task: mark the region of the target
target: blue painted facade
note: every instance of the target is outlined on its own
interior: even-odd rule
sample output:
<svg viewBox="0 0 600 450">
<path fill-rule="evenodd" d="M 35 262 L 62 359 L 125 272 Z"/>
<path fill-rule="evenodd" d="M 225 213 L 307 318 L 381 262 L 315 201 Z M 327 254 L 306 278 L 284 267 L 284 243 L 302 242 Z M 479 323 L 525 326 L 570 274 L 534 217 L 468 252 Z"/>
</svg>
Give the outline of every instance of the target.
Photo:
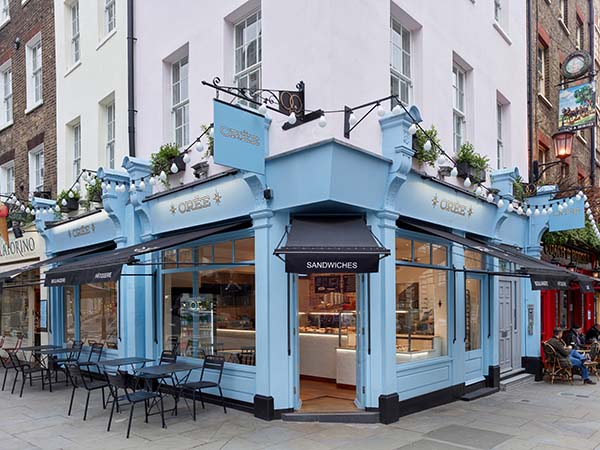
<svg viewBox="0 0 600 450">
<path fill-rule="evenodd" d="M 358 213 L 364 215 L 372 231 L 392 255 L 381 260 L 378 274 L 360 275 L 357 330 L 364 327 L 365 333 L 358 336 L 357 363 L 357 403 L 361 408 L 378 409 L 382 396 L 395 396 L 401 402 L 436 392 L 484 381 L 488 377 L 490 368 L 498 365 L 498 340 L 497 277 L 482 280 L 483 303 L 482 348 L 480 352 L 465 352 L 465 279 L 461 272 L 452 272 L 464 267 L 463 246 L 399 229 L 397 219 L 416 220 L 443 226 L 460 235 L 471 233 L 494 242 L 518 246 L 528 254 L 539 257 L 541 235 L 548 226 L 548 216 L 519 216 L 460 189 L 423 176 L 412 170 L 412 138 L 407 131 L 411 123 L 405 114 L 381 118 L 382 156 L 335 140 L 325 141 L 266 159 L 264 175 L 240 171 L 150 197 L 150 187 L 136 193 L 108 191 L 103 194 L 104 211 L 48 228 L 39 220 L 37 226 L 44 238 L 48 257 L 70 249 L 114 241 L 119 248 L 189 228 L 243 218 L 252 219 L 252 228 L 208 238 L 201 242 L 215 242 L 225 238 L 254 237 L 255 249 L 256 366 L 227 363 L 223 380 L 225 396 L 245 403 L 254 403 L 256 398 L 269 400 L 276 411 L 291 410 L 299 406 L 299 369 L 295 275 L 290 275 L 291 297 L 288 309 L 288 277 L 283 262 L 273 255 L 294 213 Z M 447 355 L 399 364 L 396 355 L 396 267 L 395 244 L 397 235 L 449 245 L 447 297 Z M 125 266 L 119 286 L 119 356 L 142 356 L 157 358 L 162 350 L 161 264 Z M 531 290 L 528 279 L 519 280 L 521 308 L 521 356 L 539 358 L 540 314 L 540 294 Z M 126 183 L 150 175 L 149 162 L 125 157 L 122 170 L 100 170 L 98 174 L 105 182 Z M 62 344 L 64 333 L 61 288 L 51 288 L 52 343 Z M 516 171 L 502 170 L 492 174 L 491 186 L 510 197 Z M 533 306 L 535 319 L 532 332 L 528 333 L 526 313 L 529 304 Z M 139 257 L 143 262 L 160 263 L 159 252 Z M 186 211 L 186 202 L 202 199 L 203 207 Z M 550 194 L 533 198 L 531 204 L 549 204 Z M 36 206 L 54 206 L 51 200 L 35 199 Z M 269 187 L 274 197 L 266 201 L 262 192 Z M 419 117 L 419 111 L 413 107 L 412 117 Z"/>
</svg>

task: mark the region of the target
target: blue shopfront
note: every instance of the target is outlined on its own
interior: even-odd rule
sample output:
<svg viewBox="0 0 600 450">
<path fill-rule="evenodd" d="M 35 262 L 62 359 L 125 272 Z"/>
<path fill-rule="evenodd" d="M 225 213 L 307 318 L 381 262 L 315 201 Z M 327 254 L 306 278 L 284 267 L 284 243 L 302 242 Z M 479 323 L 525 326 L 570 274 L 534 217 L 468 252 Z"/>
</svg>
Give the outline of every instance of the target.
<svg viewBox="0 0 600 450">
<path fill-rule="evenodd" d="M 411 119 L 406 113 L 382 118 L 382 155 L 332 139 L 265 159 L 264 174 L 232 169 L 216 176 L 152 195 L 150 186 L 129 190 L 130 182 L 151 176 L 149 162 L 127 157 L 119 170 L 99 169 L 98 176 L 113 188 L 103 192 L 103 211 L 59 223 L 37 222 L 50 258 L 77 249 L 95 253 L 53 265 L 45 280 L 51 287 L 51 340 L 57 344 L 73 339 L 105 342 L 109 353 L 158 359 L 163 350 L 176 349 L 180 358 L 201 359 L 207 354 L 221 355 L 226 360 L 222 386 L 229 403 L 266 419 L 325 410 L 357 412 L 386 424 L 414 411 L 453 400 L 483 387 L 498 388 L 502 360 L 506 359 L 502 298 L 509 298 L 516 313 L 510 315 L 512 366 L 524 364 L 532 372 L 539 363 L 539 294 L 525 277 L 539 255 L 539 240 L 552 215 L 520 215 L 465 190 L 413 170 L 409 127 L 420 114 L 413 108 Z M 504 170 L 492 174 L 491 184 L 496 194 L 510 200 L 516 171 Z M 553 203 L 550 194 L 531 198 L 531 206 Z M 52 200 L 35 199 L 36 207 L 54 207 Z M 573 216 L 583 215 L 583 205 L 573 204 Z"/>
</svg>

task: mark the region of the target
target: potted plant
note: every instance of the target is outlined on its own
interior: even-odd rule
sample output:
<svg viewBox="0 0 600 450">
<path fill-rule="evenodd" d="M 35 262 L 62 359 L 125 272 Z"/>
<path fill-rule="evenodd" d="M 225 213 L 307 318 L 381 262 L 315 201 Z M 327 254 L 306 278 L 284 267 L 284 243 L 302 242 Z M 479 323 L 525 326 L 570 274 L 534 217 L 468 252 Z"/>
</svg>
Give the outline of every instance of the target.
<svg viewBox="0 0 600 450">
<path fill-rule="evenodd" d="M 524 182 L 522 178 L 523 177 L 518 176 L 513 183 L 513 197 L 517 200 L 521 202 L 525 201 L 526 194 L 525 196 Z"/>
<path fill-rule="evenodd" d="M 86 197 L 89 202 L 102 203 L 102 187 L 100 181 L 96 178 L 95 178 L 89 182 L 86 187 Z"/>
<path fill-rule="evenodd" d="M 168 176 L 171 172 L 171 167 L 174 163 L 180 171 L 185 169 L 186 164 L 183 160 L 183 155 L 181 155 L 178 147 L 174 143 L 169 143 L 161 146 L 158 152 L 151 154 L 151 161 L 152 175 L 159 177 L 158 176 L 164 171 Z M 162 182 L 166 187 L 170 186 L 168 179 Z"/>
<path fill-rule="evenodd" d="M 433 124 L 430 129 L 423 131 L 419 128 L 413 137 L 413 142 L 414 158 L 422 164 L 427 164 L 434 167 L 440 155 L 439 144 L 441 143 L 436 129 Z M 430 141 L 429 145 L 426 141 Z"/>
<path fill-rule="evenodd" d="M 209 130 L 209 126 L 205 124 L 204 123 L 201 127 L 203 134 L 206 133 L 207 139 L 207 149 L 204 154 L 204 158 L 208 160 L 210 157 L 214 157 L 214 138 L 211 134 L 206 132 Z"/>
<path fill-rule="evenodd" d="M 486 171 L 489 166 L 489 158 L 478 153 L 474 150 L 474 146 L 470 142 L 465 142 L 459 149 L 455 158 L 458 174 L 457 176 L 461 178 L 469 178 L 474 183 L 480 183 L 486 181 Z"/>
<path fill-rule="evenodd" d="M 78 191 L 73 191 L 63 190 L 58 194 L 57 199 L 57 203 L 62 211 L 66 213 L 69 212 L 78 210 L 79 206 L 80 195 Z M 72 197 L 69 196 L 69 192 L 73 193 Z"/>
</svg>

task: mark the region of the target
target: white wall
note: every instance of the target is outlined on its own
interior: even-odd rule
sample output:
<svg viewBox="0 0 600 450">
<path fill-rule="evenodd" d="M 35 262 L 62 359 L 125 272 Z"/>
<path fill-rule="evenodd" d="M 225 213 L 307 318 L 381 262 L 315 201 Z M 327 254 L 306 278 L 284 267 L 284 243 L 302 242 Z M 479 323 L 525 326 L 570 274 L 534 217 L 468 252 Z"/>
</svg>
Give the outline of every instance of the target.
<svg viewBox="0 0 600 450">
<path fill-rule="evenodd" d="M 71 16 L 68 4 L 61 0 L 55 0 L 56 58 L 57 88 L 57 163 L 58 191 L 70 187 L 73 182 L 73 171 L 72 167 L 73 155 L 72 134 L 67 125 L 79 117 L 81 125 L 81 168 L 94 170 L 107 164 L 105 151 L 106 139 L 106 121 L 104 109 L 99 103 L 114 93 L 116 112 L 116 133 L 115 166 L 120 167 L 123 157 L 128 154 L 127 137 L 127 76 L 126 1 L 117 0 L 116 30 L 107 36 L 104 32 L 104 0 L 79 0 L 80 16 L 81 56 L 79 65 L 73 66 L 71 54 Z"/>
<path fill-rule="evenodd" d="M 261 5 L 263 41 L 262 87 L 292 89 L 300 79 L 306 83 L 307 109 L 340 109 L 345 105 L 354 106 L 389 94 L 389 65 L 390 61 L 389 24 L 391 11 L 413 30 L 414 103 L 420 108 L 426 127 L 433 123 L 438 129 L 445 149 L 452 154 L 452 72 L 453 54 L 459 55 L 473 69 L 468 78 L 468 108 L 467 139 L 494 162 L 496 151 L 496 98 L 499 91 L 510 103 L 505 120 L 505 166 L 518 166 L 522 174 L 526 174 L 526 48 L 525 5 L 515 0 L 507 0 L 509 11 L 506 32 L 511 42 L 507 42 L 494 26 L 493 2 L 480 0 L 426 1 L 394 0 L 394 6 L 387 0 L 306 0 L 299 2 L 275 0 L 263 0 Z M 212 90 L 200 84 L 218 75 L 226 85 L 232 85 L 233 33 L 232 22 L 259 5 L 259 1 L 223 0 L 210 2 L 146 0 L 136 10 L 136 87 L 138 155 L 147 157 L 163 143 L 173 140 L 168 112 L 168 72 L 163 60 L 185 44 L 189 45 L 190 82 L 190 135 L 192 139 L 200 133 L 200 124 L 212 122 Z M 275 154 L 333 136 L 343 141 L 343 114 L 329 115 L 327 128 L 320 128 L 316 121 L 286 132 L 281 130 L 285 117 L 272 113 L 273 121 L 270 133 L 270 153 Z M 380 152 L 380 133 L 376 115 L 372 114 L 352 132 L 349 142 L 374 152 Z M 192 165 L 201 158 L 192 151 Z M 190 169 L 184 175 L 186 181 L 193 179 Z"/>
</svg>

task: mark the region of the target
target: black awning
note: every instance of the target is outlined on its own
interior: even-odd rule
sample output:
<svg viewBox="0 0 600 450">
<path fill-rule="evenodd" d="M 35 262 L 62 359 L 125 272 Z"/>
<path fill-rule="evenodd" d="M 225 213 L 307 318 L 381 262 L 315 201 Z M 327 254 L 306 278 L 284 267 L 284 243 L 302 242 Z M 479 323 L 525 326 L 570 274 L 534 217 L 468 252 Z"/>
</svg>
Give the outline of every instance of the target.
<svg viewBox="0 0 600 450">
<path fill-rule="evenodd" d="M 518 265 L 522 274 L 530 276 L 533 290 L 544 290 L 549 289 L 564 290 L 568 289 L 572 281 L 586 280 L 588 282 L 593 279 L 573 273 L 566 269 L 521 253 L 521 252 L 506 245 L 496 245 L 469 238 L 456 235 L 450 232 L 427 226 L 413 223 L 408 224 L 400 223 L 401 225 L 440 237 L 447 240 L 455 242 L 480 252 Z"/>
<path fill-rule="evenodd" d="M 74 249 L 60 254 L 54 257 L 20 267 L 20 268 L 11 270 L 6 272 L 0 273 L 0 281 L 8 281 L 12 278 L 22 273 L 40 268 L 47 265 L 63 262 L 63 261 L 103 250 L 114 246 L 114 242 L 104 242 L 104 243 L 86 247 Z"/>
<path fill-rule="evenodd" d="M 371 232 L 362 217 L 352 216 L 311 216 L 294 218 L 285 245 L 278 247 L 273 253 L 280 257 L 285 254 L 286 272 L 291 273 L 368 273 L 379 271 L 379 257 L 389 255 L 390 251 L 382 246 Z"/>
<path fill-rule="evenodd" d="M 180 245 L 215 234 L 247 228 L 252 225 L 248 219 L 240 222 L 205 228 L 169 235 L 146 242 L 133 245 L 128 247 L 120 248 L 97 255 L 87 257 L 58 267 L 46 272 L 45 286 L 59 286 L 92 283 L 107 281 L 115 281 L 120 277 L 123 264 L 135 264 L 136 256 L 166 249 Z"/>
<path fill-rule="evenodd" d="M 584 293 L 590 293 L 595 292 L 593 281 L 593 279 L 588 277 L 584 278 L 578 277 L 576 282 L 580 285 L 580 290 Z"/>
</svg>

